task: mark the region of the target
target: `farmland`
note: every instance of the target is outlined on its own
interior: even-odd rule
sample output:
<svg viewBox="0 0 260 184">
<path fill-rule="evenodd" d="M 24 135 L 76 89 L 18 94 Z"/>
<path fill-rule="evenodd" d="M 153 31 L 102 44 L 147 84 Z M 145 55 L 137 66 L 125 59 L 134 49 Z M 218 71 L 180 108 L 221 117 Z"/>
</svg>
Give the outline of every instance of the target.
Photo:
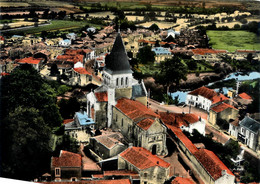
<svg viewBox="0 0 260 184">
<path fill-rule="evenodd" d="M 23 30 L 13 30 L 8 33 L 11 34 L 20 34 L 24 33 L 29 34 L 35 34 L 40 33 L 43 31 L 56 31 L 60 30 L 64 31 L 65 30 L 78 29 L 83 27 L 87 25 L 96 26 L 94 27 L 100 28 L 100 26 L 98 25 L 89 24 L 88 22 L 84 21 L 72 21 L 58 20 L 54 20 L 48 25 L 36 27 L 33 27 L 27 28 Z"/>
<path fill-rule="evenodd" d="M 217 49 L 222 49 L 227 50 L 231 52 L 235 51 L 237 49 L 256 50 L 260 50 L 260 45 L 259 38 L 253 33 L 245 31 L 207 31 L 207 34 L 210 40 L 209 42 L 212 46 L 212 48 Z"/>
</svg>

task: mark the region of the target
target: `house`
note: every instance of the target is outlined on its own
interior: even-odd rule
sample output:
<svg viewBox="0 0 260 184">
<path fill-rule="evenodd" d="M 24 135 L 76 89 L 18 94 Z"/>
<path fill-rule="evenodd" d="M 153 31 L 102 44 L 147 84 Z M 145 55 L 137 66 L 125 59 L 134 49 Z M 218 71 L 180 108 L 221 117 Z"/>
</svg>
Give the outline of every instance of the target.
<svg viewBox="0 0 260 184">
<path fill-rule="evenodd" d="M 112 129 L 120 131 L 124 136 L 127 142 L 131 143 L 135 146 L 146 148 L 146 149 L 151 151 L 153 154 L 162 155 L 167 155 L 168 151 L 166 145 L 166 132 L 167 130 L 165 126 L 161 124 L 160 120 L 158 115 L 154 113 L 151 109 L 149 109 L 144 105 L 141 102 L 132 100 L 126 98 L 122 98 L 117 101 L 117 104 L 113 108 L 113 116 Z"/>
<path fill-rule="evenodd" d="M 250 148 L 256 151 L 258 151 L 260 148 L 259 144 L 260 130 L 260 123 L 257 121 L 248 116 L 247 115 L 244 119 L 239 122 L 237 121 L 235 121 L 229 124 L 229 132 L 232 136 L 236 137 L 239 141 L 246 145 Z"/>
<path fill-rule="evenodd" d="M 171 36 L 174 38 L 177 36 L 180 36 L 180 32 L 178 31 L 173 30 L 175 29 L 171 29 L 167 30 L 167 39 L 170 35 Z"/>
<path fill-rule="evenodd" d="M 42 66 L 42 62 L 43 64 L 44 60 L 43 58 L 39 58 L 27 57 L 29 58 L 17 59 L 16 62 L 21 65 L 22 64 L 29 64 L 33 66 L 33 69 L 34 67 L 37 71 L 41 71 L 40 70 Z"/>
<path fill-rule="evenodd" d="M 127 169 L 128 170 L 133 171 L 138 173 L 140 177 L 140 183 L 143 184 L 147 184 L 149 183 L 154 184 L 163 183 L 167 180 L 169 179 L 170 169 L 170 164 L 161 159 L 144 148 L 140 147 L 129 147 L 129 148 L 125 150 L 125 151 L 118 155 L 118 169 L 121 170 Z"/>
<path fill-rule="evenodd" d="M 75 113 L 73 120 L 69 119 L 64 122 L 65 128 L 65 134 L 69 135 L 77 140 L 82 143 L 88 143 L 89 141 L 89 136 L 86 132 L 86 131 L 93 130 L 95 127 L 95 123 L 92 119 L 88 117 L 85 111 L 80 111 Z"/>
<path fill-rule="evenodd" d="M 77 34 L 73 33 L 69 33 L 65 36 L 70 40 L 76 40 L 77 36 Z"/>
<path fill-rule="evenodd" d="M 72 85 L 87 86 L 88 84 L 92 82 L 92 77 L 91 73 L 88 72 L 85 68 L 81 67 L 76 67 L 78 68 L 73 68 L 72 73 L 72 78 L 71 76 L 70 81 Z"/>
<path fill-rule="evenodd" d="M 60 40 L 59 42 L 59 46 L 65 47 L 69 47 L 71 44 L 71 40 L 67 39 L 63 40 Z"/>
<path fill-rule="evenodd" d="M 54 179 L 56 181 L 66 180 L 75 181 L 80 180 L 81 176 L 82 166 L 82 158 L 80 154 L 78 154 L 63 150 L 61 150 L 60 153 L 59 157 L 52 157 L 51 160 L 51 171 L 52 179 Z"/>
<path fill-rule="evenodd" d="M 160 47 L 156 47 L 151 50 L 154 51 L 156 55 L 155 56 L 155 60 L 158 64 L 159 63 L 162 61 L 166 61 L 164 60 L 172 58 L 172 56 L 171 52 L 169 48 Z"/>
<path fill-rule="evenodd" d="M 116 156 L 127 148 L 120 140 L 121 140 L 123 136 L 117 135 L 121 133 L 117 132 L 116 133 L 106 134 L 93 137 L 90 138 L 90 146 L 93 151 L 102 159 L 105 159 L 110 158 Z"/>
<path fill-rule="evenodd" d="M 183 131 L 183 130 L 187 131 L 192 134 L 194 129 L 196 129 L 200 134 L 205 135 L 205 129 L 206 121 L 194 114 L 176 113 L 163 112 L 159 112 L 160 117 L 163 123 L 168 125 L 172 125 L 178 127 Z"/>
<path fill-rule="evenodd" d="M 190 92 L 187 95 L 185 103 L 188 105 L 191 105 L 205 110 L 208 111 L 210 110 L 211 105 L 216 103 L 228 100 L 228 98 L 223 95 L 223 94 L 215 92 L 215 91 L 204 86 L 201 87 Z"/>
<path fill-rule="evenodd" d="M 210 123 L 213 125 L 215 125 L 219 119 L 224 120 L 228 122 L 230 122 L 230 120 L 235 120 L 238 116 L 239 110 L 233 106 L 223 102 L 222 102 L 212 105 L 209 112 L 208 121 Z"/>
<path fill-rule="evenodd" d="M 193 54 L 192 58 L 196 61 L 199 61 L 204 60 L 210 62 L 221 62 L 222 60 L 221 56 L 226 54 L 228 52 L 225 50 L 219 50 L 211 49 L 199 48 L 195 48 L 197 49 L 192 49 Z"/>
</svg>

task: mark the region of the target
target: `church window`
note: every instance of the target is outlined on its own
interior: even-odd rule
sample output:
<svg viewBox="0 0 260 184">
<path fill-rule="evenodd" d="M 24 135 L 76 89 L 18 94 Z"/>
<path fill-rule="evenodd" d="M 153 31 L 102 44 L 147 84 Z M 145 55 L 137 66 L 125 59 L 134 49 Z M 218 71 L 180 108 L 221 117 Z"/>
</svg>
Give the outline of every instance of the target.
<svg viewBox="0 0 260 184">
<path fill-rule="evenodd" d="M 126 87 L 128 84 L 128 79 L 127 76 L 125 81 Z"/>
<path fill-rule="evenodd" d="M 118 86 L 119 80 L 117 77 L 116 82 L 116 86 Z"/>
<path fill-rule="evenodd" d="M 123 120 L 122 118 L 121 125 L 123 128 Z"/>
<path fill-rule="evenodd" d="M 121 86 L 123 86 L 123 78 L 121 78 Z"/>
<path fill-rule="evenodd" d="M 117 123 L 118 116 L 116 113 L 116 121 Z"/>
</svg>

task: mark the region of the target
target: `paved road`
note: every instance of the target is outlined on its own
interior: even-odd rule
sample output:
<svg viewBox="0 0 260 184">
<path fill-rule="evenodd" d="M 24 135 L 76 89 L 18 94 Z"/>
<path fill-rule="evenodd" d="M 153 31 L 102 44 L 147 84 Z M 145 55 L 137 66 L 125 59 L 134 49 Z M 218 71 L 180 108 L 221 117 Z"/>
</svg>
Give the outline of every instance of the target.
<svg viewBox="0 0 260 184">
<path fill-rule="evenodd" d="M 167 105 L 163 105 L 151 99 L 148 99 L 150 108 L 155 111 L 161 111 L 166 112 L 166 111 L 178 113 L 183 113 L 181 112 L 190 113 L 188 112 L 196 114 L 202 118 L 206 121 L 206 129 L 205 127 L 206 134 L 213 133 L 213 139 L 223 144 L 227 142 L 225 141 L 228 141 L 229 137 L 222 132 L 218 131 L 207 122 L 208 112 L 205 111 L 194 107 L 187 106 L 183 107 L 184 106 Z"/>
</svg>

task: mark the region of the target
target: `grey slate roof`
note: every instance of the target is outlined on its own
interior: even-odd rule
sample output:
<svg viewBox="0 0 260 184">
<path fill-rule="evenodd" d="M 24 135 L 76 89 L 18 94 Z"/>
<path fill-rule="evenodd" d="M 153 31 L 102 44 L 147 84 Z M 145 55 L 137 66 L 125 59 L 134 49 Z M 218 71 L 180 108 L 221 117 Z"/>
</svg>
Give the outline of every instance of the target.
<svg viewBox="0 0 260 184">
<path fill-rule="evenodd" d="M 244 127 L 256 133 L 257 133 L 257 132 L 260 128 L 260 123 L 253 119 L 247 116 L 239 123 L 240 125 L 240 126 Z"/>
<path fill-rule="evenodd" d="M 120 34 L 119 32 L 116 38 L 112 49 L 110 54 L 106 56 L 105 63 L 106 64 L 105 69 L 108 73 L 113 74 L 134 73 L 131 71 L 130 66 L 128 59 L 122 39 Z"/>
</svg>

